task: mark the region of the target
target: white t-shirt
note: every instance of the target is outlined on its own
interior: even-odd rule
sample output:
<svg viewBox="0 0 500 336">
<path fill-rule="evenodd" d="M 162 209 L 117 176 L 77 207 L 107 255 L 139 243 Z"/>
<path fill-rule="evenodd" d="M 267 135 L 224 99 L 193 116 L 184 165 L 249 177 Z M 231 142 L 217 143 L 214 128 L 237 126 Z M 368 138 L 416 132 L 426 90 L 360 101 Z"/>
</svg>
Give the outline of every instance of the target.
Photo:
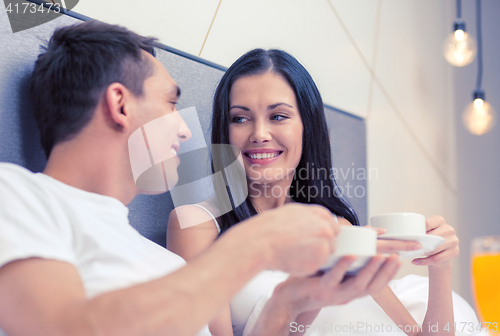
<svg viewBox="0 0 500 336">
<path fill-rule="evenodd" d="M 99 294 L 155 279 L 170 273 L 185 265 L 185 261 L 180 257 L 142 236 L 128 222 L 128 208 L 115 198 L 88 192 L 72 187 L 41 173 L 33 173 L 22 167 L 12 164 L 0 163 L 0 267 L 11 261 L 33 257 L 60 260 L 74 265 L 80 274 L 84 285 L 87 297 L 91 298 Z M 210 335 L 206 326 L 198 335 Z"/>
</svg>

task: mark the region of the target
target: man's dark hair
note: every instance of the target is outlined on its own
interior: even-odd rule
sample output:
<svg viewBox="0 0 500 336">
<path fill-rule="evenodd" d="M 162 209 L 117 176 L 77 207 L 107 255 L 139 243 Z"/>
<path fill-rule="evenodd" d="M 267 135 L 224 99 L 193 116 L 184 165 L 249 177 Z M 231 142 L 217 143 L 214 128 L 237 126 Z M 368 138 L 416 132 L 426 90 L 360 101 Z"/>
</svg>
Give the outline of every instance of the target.
<svg viewBox="0 0 500 336">
<path fill-rule="evenodd" d="M 153 55 L 155 39 L 141 36 L 117 25 L 111 25 L 95 21 L 90 21 L 57 29 L 52 36 L 44 52 L 38 56 L 31 79 L 31 94 L 35 116 L 40 132 L 42 146 L 48 158 L 54 146 L 75 136 L 88 124 L 103 93 L 110 84 L 117 82 L 122 84 L 137 96 L 143 95 L 143 81 L 154 73 L 153 65 L 142 54 L 141 49 Z"/>
</svg>

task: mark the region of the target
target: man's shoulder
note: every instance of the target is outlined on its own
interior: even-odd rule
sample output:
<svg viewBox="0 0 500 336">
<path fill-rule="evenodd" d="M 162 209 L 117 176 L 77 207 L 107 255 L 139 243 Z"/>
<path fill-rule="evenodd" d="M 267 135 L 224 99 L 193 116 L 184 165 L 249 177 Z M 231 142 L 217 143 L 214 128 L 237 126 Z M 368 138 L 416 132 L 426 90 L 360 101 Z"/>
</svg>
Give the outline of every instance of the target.
<svg viewBox="0 0 500 336">
<path fill-rule="evenodd" d="M 25 187 L 33 186 L 34 187 L 38 186 L 41 182 L 39 176 L 42 175 L 38 173 L 34 173 L 26 168 L 17 164 L 12 163 L 0 162 L 0 189 L 21 189 Z"/>
<path fill-rule="evenodd" d="M 22 188 L 29 185 L 36 185 L 38 180 L 37 176 L 38 174 L 32 172 L 26 168 L 21 166 L 17 164 L 12 163 L 0 162 L 0 189 L 9 189 L 16 188 L 14 189 Z"/>
<path fill-rule="evenodd" d="M 35 174 L 23 166 L 17 164 L 6 162 L 0 162 L 0 178 L 4 177 L 7 175 L 25 175 L 27 176 Z"/>
<path fill-rule="evenodd" d="M 6 207 L 12 206 L 19 207 L 24 206 L 35 207 L 38 205 L 51 203 L 60 194 L 59 190 L 54 182 L 44 174 L 40 173 L 35 173 L 19 165 L 11 163 L 0 163 L 0 196 L 1 208 L 6 211 Z"/>
</svg>

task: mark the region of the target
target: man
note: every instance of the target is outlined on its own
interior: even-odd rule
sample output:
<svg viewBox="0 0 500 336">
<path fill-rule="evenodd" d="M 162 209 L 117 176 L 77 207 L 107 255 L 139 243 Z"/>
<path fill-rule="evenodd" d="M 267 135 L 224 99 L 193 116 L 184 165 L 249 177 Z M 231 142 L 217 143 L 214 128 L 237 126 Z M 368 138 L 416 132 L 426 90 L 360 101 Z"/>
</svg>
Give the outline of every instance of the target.
<svg viewBox="0 0 500 336">
<path fill-rule="evenodd" d="M 180 143 L 192 135 L 174 106 L 181 92 L 164 67 L 153 56 L 153 39 L 141 37 L 121 27 L 94 22 L 87 22 L 56 30 L 45 53 L 39 55 L 32 77 L 32 91 L 35 113 L 48 163 L 43 174 L 34 174 L 13 164 L 0 164 L 0 327 L 9 335 L 196 335 L 209 335 L 206 325 L 244 284 L 264 268 L 278 269 L 299 277 L 312 276 L 333 251 L 338 227 L 330 212 L 320 206 L 290 205 L 257 216 L 230 230 L 202 255 L 186 265 L 181 258 L 142 237 L 129 225 L 126 206 L 140 191 L 135 184 L 130 164 L 128 141 L 132 133 L 157 118 L 168 116 L 169 126 L 164 143 L 174 157 Z M 276 293 L 265 307 L 270 314 L 263 314 L 252 331 L 256 335 L 288 335 L 290 323 L 318 306 L 338 304 L 381 290 L 393 276 L 399 266 L 398 258 L 377 256 L 355 278 L 340 282 L 353 258 L 346 258 L 320 278 L 323 285 L 309 288 L 299 282 L 296 293 Z M 164 165 L 168 181 L 177 180 L 176 166 Z"/>
</svg>

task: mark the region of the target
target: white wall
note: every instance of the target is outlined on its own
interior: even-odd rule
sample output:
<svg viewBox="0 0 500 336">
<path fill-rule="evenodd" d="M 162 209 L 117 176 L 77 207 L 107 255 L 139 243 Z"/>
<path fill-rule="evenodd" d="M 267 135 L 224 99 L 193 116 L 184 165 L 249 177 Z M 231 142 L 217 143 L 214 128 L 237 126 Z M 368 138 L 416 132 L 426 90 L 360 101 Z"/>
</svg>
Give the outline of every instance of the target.
<svg viewBox="0 0 500 336">
<path fill-rule="evenodd" d="M 156 36 L 165 44 L 228 67 L 240 55 L 254 47 L 279 47 L 295 55 L 313 75 L 327 104 L 366 118 L 368 134 L 368 166 L 379 171 L 369 182 L 369 215 L 400 211 L 418 212 L 428 216 L 440 213 L 460 232 L 457 216 L 457 189 L 452 71 L 441 55 L 442 42 L 451 29 L 454 1 L 416 0 L 333 0 L 329 3 L 325 0 L 223 0 L 201 53 L 202 46 L 218 5 L 219 0 L 154 0 L 138 2 L 130 0 L 83 0 L 75 7 L 75 11 L 106 22 L 122 24 L 142 34 Z M 415 273 L 426 274 L 426 270 L 407 263 L 399 274 Z M 461 293 L 460 281 L 455 281 L 454 289 Z M 455 262 L 455 269 L 459 269 L 461 263 Z"/>
<path fill-rule="evenodd" d="M 446 1 L 391 1 L 383 0 L 381 13 L 378 51 L 374 64 L 376 77 L 367 120 L 368 130 L 368 166 L 379 168 L 379 178 L 369 182 L 369 214 L 406 211 L 421 213 L 427 216 L 438 214 L 443 216 L 459 231 L 456 219 L 456 175 L 454 133 L 454 119 L 451 101 L 451 70 L 441 54 L 442 44 L 451 24 L 447 19 L 450 6 Z M 425 275 L 426 268 L 413 266 L 407 259 L 399 274 L 415 273 Z M 460 284 L 455 280 L 454 289 L 460 292 Z M 455 263 L 456 272 L 460 265 Z"/>
</svg>

